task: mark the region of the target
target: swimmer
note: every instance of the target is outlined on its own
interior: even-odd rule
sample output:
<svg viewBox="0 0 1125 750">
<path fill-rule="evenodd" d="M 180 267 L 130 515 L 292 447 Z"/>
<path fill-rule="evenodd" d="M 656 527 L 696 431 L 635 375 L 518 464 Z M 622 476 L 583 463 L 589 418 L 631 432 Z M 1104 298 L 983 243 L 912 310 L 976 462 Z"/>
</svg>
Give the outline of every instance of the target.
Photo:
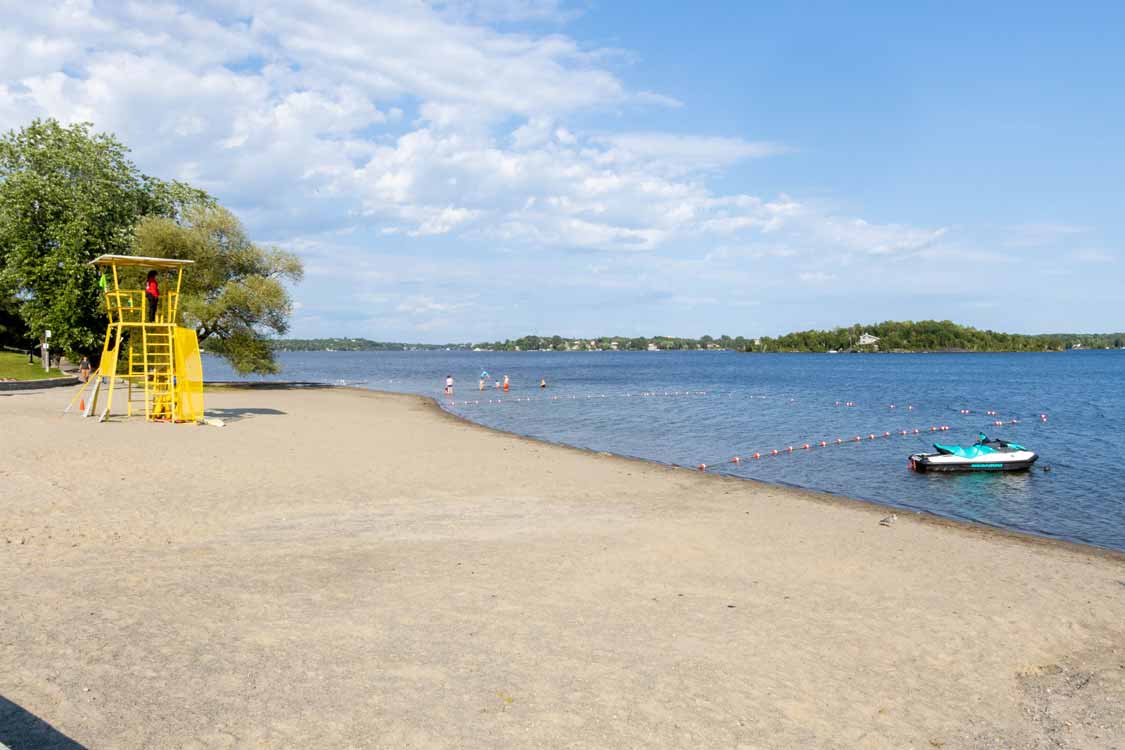
<svg viewBox="0 0 1125 750">
<path fill-rule="evenodd" d="M 448 374 L 445 383 L 445 388 L 444 390 L 446 395 L 453 395 L 454 384 L 454 380 L 451 374 Z"/>
</svg>

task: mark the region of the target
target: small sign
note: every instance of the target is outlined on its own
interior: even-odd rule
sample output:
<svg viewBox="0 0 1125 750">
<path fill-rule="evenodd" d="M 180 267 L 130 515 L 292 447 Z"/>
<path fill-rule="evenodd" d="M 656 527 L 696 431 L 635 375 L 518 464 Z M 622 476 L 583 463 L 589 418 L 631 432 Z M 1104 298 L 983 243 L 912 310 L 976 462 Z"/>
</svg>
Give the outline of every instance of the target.
<svg viewBox="0 0 1125 750">
<path fill-rule="evenodd" d="M 50 339 L 53 333 L 49 330 L 45 330 L 45 338 Z"/>
</svg>

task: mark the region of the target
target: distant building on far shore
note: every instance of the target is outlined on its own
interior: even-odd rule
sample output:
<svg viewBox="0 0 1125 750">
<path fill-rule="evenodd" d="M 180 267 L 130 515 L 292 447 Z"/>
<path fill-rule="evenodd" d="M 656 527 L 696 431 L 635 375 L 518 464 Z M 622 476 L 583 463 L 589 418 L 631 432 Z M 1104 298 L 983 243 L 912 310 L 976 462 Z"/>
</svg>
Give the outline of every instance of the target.
<svg viewBox="0 0 1125 750">
<path fill-rule="evenodd" d="M 879 338 L 868 333 L 864 332 L 860 337 L 856 345 L 863 347 L 870 346 L 875 350 L 878 351 Z"/>
</svg>

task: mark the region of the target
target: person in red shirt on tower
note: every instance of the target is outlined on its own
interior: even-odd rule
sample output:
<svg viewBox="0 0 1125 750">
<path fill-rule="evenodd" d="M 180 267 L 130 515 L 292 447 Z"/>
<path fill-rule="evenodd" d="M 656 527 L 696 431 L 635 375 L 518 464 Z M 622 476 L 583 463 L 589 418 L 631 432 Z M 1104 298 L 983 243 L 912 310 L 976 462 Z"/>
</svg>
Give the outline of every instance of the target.
<svg viewBox="0 0 1125 750">
<path fill-rule="evenodd" d="M 145 288 L 145 293 L 147 304 L 147 322 L 155 322 L 157 308 L 160 294 L 159 287 L 157 280 L 157 272 L 154 270 L 148 273 Z"/>
</svg>

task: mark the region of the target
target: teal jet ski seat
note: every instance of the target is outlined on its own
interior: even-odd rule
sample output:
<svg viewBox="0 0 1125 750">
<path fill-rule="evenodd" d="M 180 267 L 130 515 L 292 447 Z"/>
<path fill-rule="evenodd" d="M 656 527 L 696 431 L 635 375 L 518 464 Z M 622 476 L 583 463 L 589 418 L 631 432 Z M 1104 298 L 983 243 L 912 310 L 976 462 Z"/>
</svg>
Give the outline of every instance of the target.
<svg viewBox="0 0 1125 750">
<path fill-rule="evenodd" d="M 943 445 L 934 443 L 933 446 L 940 454 L 952 455 L 968 459 L 972 459 L 991 454 L 998 453 L 995 449 L 988 445 L 976 444 L 971 446 Z"/>
</svg>

